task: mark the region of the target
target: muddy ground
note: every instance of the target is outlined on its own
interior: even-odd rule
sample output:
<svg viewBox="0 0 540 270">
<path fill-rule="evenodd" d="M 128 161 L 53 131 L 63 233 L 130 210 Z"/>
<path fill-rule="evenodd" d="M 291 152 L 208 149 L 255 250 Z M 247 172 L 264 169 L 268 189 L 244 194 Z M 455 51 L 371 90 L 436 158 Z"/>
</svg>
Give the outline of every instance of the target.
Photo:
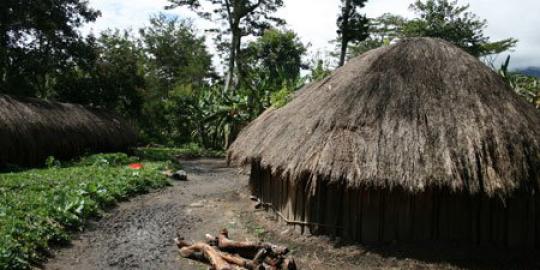
<svg viewBox="0 0 540 270">
<path fill-rule="evenodd" d="M 56 270 L 75 269 L 79 270 L 102 269 L 208 269 L 204 265 L 179 258 L 173 239 L 178 235 L 190 240 L 202 240 L 207 233 L 216 234 L 221 228 L 228 228 L 231 238 L 238 240 L 266 240 L 290 246 L 301 269 L 331 270 L 365 269 L 540 269 L 536 254 L 510 253 L 486 254 L 477 250 L 420 248 L 393 245 L 365 247 L 357 245 L 345 244 L 339 239 L 310 236 L 302 236 L 284 225 L 275 222 L 276 218 L 275 214 L 254 210 L 247 191 L 247 176 L 238 169 L 228 168 L 223 160 L 215 159 L 188 160 L 180 161 L 189 175 L 189 182 L 174 182 L 172 187 L 135 198 L 116 207 L 99 220 L 92 222 L 86 231 L 76 236 L 71 246 L 58 249 L 54 256 L 43 268 Z"/>
</svg>

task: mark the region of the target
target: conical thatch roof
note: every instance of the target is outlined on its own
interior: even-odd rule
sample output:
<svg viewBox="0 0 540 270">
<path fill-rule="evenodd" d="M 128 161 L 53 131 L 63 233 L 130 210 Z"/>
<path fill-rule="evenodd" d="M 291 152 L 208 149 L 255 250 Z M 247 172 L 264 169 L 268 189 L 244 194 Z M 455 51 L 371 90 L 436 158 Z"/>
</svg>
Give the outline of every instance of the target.
<svg viewBox="0 0 540 270">
<path fill-rule="evenodd" d="M 403 41 L 391 46 L 370 51 L 354 59 L 323 81 L 306 86 L 288 105 L 279 109 L 270 109 L 244 129 L 229 150 L 229 161 L 233 163 L 246 163 L 255 161 L 293 179 L 311 174 L 312 184 L 321 181 L 344 181 L 351 187 L 401 187 L 416 193 L 432 187 L 448 188 L 452 190 L 503 196 L 518 188 L 536 189 L 540 181 L 540 113 L 511 90 L 498 75 L 474 57 L 447 42 L 438 39 L 420 38 Z"/>
<path fill-rule="evenodd" d="M 86 108 L 80 105 L 51 102 L 30 98 L 18 98 L 0 95 L 0 167 L 7 164 L 26 165 L 42 165 L 48 156 L 64 159 L 73 157 L 87 152 L 110 151 L 121 151 L 137 142 L 136 133 L 127 123 L 117 116 L 107 113 Z"/>
</svg>

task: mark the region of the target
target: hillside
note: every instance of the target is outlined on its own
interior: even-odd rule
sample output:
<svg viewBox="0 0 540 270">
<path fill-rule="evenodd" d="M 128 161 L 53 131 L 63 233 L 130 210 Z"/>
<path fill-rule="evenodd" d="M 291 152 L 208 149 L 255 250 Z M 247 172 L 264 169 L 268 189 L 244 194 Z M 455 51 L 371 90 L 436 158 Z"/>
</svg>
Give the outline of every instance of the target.
<svg viewBox="0 0 540 270">
<path fill-rule="evenodd" d="M 527 67 L 529 68 L 519 69 L 517 71 L 526 75 L 532 76 L 540 78 L 540 67 Z"/>
</svg>

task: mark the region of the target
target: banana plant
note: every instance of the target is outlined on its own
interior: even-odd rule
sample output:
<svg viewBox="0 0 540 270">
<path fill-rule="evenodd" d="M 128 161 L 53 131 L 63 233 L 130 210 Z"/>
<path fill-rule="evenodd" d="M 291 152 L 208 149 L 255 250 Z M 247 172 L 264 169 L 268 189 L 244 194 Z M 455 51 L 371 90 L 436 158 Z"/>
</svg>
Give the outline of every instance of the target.
<svg viewBox="0 0 540 270">
<path fill-rule="evenodd" d="M 509 55 L 501 66 L 498 72 L 508 84 L 514 91 L 531 103 L 537 108 L 540 109 L 540 79 L 515 72 L 509 71 L 510 59 Z"/>
</svg>

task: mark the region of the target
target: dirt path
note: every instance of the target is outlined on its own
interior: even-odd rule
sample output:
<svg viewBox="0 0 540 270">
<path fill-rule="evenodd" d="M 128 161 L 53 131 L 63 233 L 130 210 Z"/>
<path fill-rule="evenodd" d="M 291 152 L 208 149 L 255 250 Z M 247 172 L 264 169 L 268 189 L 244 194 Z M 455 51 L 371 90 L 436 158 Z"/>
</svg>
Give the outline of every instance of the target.
<svg viewBox="0 0 540 270">
<path fill-rule="evenodd" d="M 472 254 L 465 250 L 458 250 L 452 254 L 444 250 L 389 246 L 365 248 L 361 246 L 340 244 L 339 239 L 329 239 L 322 237 L 301 236 L 289 227 L 276 222 L 276 216 L 270 213 L 254 211 L 247 194 L 247 176 L 239 173 L 238 169 L 226 168 L 224 160 L 212 159 L 201 159 L 181 162 L 190 177 L 188 182 L 174 182 L 172 187 L 156 192 L 144 195 L 122 204 L 94 223 L 73 241 L 72 246 L 59 250 L 44 268 L 58 270 L 74 269 L 79 270 L 110 269 L 207 269 L 206 266 L 179 258 L 173 239 L 178 234 L 189 240 L 202 240 L 207 233 L 216 234 L 221 228 L 227 228 L 232 238 L 239 240 L 266 240 L 289 246 L 301 269 L 317 270 L 380 269 L 460 269 L 464 268 L 485 269 L 539 269 L 540 265 L 537 260 L 527 261 L 504 254 L 504 263 Z M 531 258 L 540 258 L 534 254 Z"/>
</svg>

